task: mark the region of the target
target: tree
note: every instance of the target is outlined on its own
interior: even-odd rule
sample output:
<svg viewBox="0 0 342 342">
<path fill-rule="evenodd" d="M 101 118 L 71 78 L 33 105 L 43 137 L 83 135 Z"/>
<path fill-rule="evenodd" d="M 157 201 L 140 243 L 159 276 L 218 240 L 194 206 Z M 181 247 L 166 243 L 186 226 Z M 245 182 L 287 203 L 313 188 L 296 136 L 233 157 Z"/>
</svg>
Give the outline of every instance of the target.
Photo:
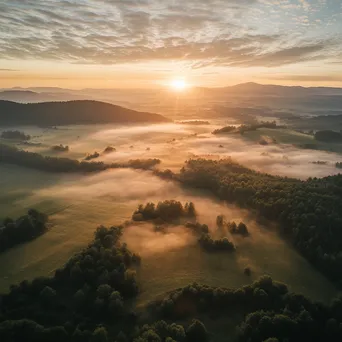
<svg viewBox="0 0 342 342">
<path fill-rule="evenodd" d="M 102 299 L 108 299 L 112 292 L 113 291 L 111 287 L 107 284 L 103 284 L 99 286 L 98 285 L 97 292 L 97 296 Z"/>
<path fill-rule="evenodd" d="M 56 291 L 50 287 L 48 286 L 47 286 L 41 291 L 40 296 L 42 299 L 44 303 L 50 305 L 54 303 L 56 298 Z"/>
<path fill-rule="evenodd" d="M 92 337 L 91 341 L 94 342 L 108 342 L 108 333 L 105 327 L 99 327 L 95 329 L 92 335 Z"/>
<path fill-rule="evenodd" d="M 216 221 L 216 225 L 220 228 L 222 228 L 225 224 L 225 216 L 223 215 L 219 215 L 218 217 L 217 215 Z"/>
<path fill-rule="evenodd" d="M 198 320 L 193 320 L 191 324 L 187 329 L 186 332 L 187 340 L 190 342 L 207 342 L 209 338 L 208 337 L 208 333 L 203 323 Z"/>
</svg>

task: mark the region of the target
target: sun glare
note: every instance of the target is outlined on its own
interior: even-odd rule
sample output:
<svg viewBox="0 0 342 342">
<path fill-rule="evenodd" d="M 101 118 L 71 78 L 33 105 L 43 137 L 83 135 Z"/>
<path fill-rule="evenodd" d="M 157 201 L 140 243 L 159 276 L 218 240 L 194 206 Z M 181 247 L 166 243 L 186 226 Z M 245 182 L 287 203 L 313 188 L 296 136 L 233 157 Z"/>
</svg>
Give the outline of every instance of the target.
<svg viewBox="0 0 342 342">
<path fill-rule="evenodd" d="M 170 86 L 173 90 L 178 91 L 184 91 L 188 86 L 188 85 L 184 79 L 174 79 L 170 81 Z"/>
</svg>

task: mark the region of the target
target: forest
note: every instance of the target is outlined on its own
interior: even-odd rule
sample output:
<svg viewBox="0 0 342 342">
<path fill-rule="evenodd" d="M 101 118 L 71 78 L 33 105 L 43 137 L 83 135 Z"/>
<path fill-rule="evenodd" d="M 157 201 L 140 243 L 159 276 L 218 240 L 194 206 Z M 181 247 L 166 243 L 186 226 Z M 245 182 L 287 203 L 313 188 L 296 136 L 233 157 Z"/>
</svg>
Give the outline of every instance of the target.
<svg viewBox="0 0 342 342">
<path fill-rule="evenodd" d="M 342 264 L 342 189 L 342 175 L 329 176 L 320 179 L 316 178 L 310 178 L 306 181 L 266 174 L 249 169 L 229 159 L 216 161 L 203 159 L 188 160 L 179 175 L 173 176 L 186 186 L 210 190 L 222 200 L 234 203 L 243 208 L 253 209 L 263 217 L 277 223 L 281 234 L 290 239 L 298 250 L 314 265 L 338 285 L 342 287 L 342 275 L 340 271 Z"/>
</svg>

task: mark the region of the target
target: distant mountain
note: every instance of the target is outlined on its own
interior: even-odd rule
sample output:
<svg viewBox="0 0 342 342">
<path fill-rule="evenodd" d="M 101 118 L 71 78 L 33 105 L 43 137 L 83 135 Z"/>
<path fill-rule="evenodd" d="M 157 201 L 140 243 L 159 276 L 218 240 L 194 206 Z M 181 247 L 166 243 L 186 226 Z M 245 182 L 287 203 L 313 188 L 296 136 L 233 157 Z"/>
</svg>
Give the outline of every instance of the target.
<svg viewBox="0 0 342 342">
<path fill-rule="evenodd" d="M 58 102 L 49 102 L 24 104 L 7 101 L 0 101 L 0 125 L 33 125 L 52 126 L 76 124 L 89 124 L 112 123 L 151 123 L 168 122 L 170 120 L 161 115 L 145 112 L 140 112 L 107 103 L 95 101 L 84 100 L 80 101 Z"/>
<path fill-rule="evenodd" d="M 270 85 L 266 85 L 250 82 L 228 87 L 220 88 L 216 89 L 223 92 L 224 92 L 250 96 L 260 95 L 267 96 L 307 96 L 320 95 L 324 96 L 329 95 L 342 95 L 342 88 L 330 87 L 312 87 L 292 86 Z"/>
<path fill-rule="evenodd" d="M 0 99 L 21 102 L 35 102 L 81 100 L 95 100 L 113 103 L 125 102 L 138 102 L 168 97 L 173 98 L 175 93 L 166 87 L 155 89 L 123 89 L 111 88 L 107 89 L 87 88 L 78 90 L 53 87 L 36 87 L 26 88 L 14 87 L 16 88 L 7 89 L 0 94 Z M 224 97 L 229 94 L 241 97 L 293 97 L 318 96 L 331 96 L 342 95 L 342 88 L 326 87 L 307 87 L 297 86 L 265 85 L 251 82 L 231 86 L 216 88 L 195 87 L 183 94 L 177 94 L 189 99 L 194 96 L 217 97 Z"/>
<path fill-rule="evenodd" d="M 40 102 L 61 101 L 79 100 L 88 99 L 93 99 L 89 96 L 87 96 L 80 94 L 76 94 L 64 92 L 49 93 L 47 92 L 38 92 L 31 90 L 24 90 L 12 89 L 8 90 L 0 91 L 0 100 L 4 100 L 25 103 L 36 103 Z"/>
<path fill-rule="evenodd" d="M 0 92 L 0 98 L 1 100 L 18 101 L 31 101 L 32 99 L 36 99 L 39 95 L 39 94 L 30 90 L 21 90 L 23 91 L 15 90 L 7 90 Z"/>
</svg>

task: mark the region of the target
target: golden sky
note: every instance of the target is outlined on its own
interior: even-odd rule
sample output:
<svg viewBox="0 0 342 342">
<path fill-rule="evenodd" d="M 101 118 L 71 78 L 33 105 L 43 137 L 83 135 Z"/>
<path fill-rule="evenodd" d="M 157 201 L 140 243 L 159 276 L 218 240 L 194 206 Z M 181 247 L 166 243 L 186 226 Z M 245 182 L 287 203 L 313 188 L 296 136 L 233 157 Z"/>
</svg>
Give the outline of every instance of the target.
<svg viewBox="0 0 342 342">
<path fill-rule="evenodd" d="M 193 86 L 218 87 L 246 82 L 251 82 L 313 86 L 342 86 L 342 0 L 158 0 L 0 0 L 0 88 L 16 87 L 53 86 L 68 88 L 150 88 L 162 86 L 169 83 L 170 79 L 185 78 Z"/>
</svg>

